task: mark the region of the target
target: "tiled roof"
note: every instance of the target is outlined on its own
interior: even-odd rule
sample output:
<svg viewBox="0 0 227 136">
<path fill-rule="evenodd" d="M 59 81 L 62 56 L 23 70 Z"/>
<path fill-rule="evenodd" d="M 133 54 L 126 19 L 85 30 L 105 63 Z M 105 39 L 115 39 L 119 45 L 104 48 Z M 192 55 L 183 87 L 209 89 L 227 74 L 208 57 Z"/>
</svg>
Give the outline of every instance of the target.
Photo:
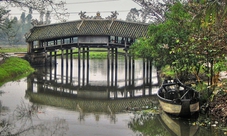
<svg viewBox="0 0 227 136">
<path fill-rule="evenodd" d="M 54 24 L 47 25 L 35 26 L 31 29 L 31 33 L 29 35 L 26 39 L 27 42 L 33 41 L 44 40 L 52 39 L 56 39 L 64 37 L 70 37 L 82 35 L 93 35 L 91 36 L 98 35 L 102 35 L 115 36 L 133 38 L 143 37 L 147 36 L 147 32 L 148 30 L 149 24 L 130 22 L 123 21 L 117 20 L 109 20 L 105 19 L 99 20 L 91 19 L 89 20 L 85 19 L 87 20 L 80 20 L 62 23 Z"/>
</svg>

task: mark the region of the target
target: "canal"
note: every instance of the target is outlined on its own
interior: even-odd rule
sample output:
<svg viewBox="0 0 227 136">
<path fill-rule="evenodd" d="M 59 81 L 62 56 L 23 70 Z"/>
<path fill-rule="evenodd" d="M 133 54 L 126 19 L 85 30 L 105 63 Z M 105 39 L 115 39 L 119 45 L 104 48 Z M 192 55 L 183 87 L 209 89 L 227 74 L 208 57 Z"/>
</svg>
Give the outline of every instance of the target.
<svg viewBox="0 0 227 136">
<path fill-rule="evenodd" d="M 27 77 L 15 81 L 9 82 L 0 87 L 0 116 L 1 120 L 0 135 L 39 136 L 108 136 L 114 136 L 118 135 L 131 136 L 155 135 L 164 136 L 173 136 L 178 135 L 187 136 L 209 136 L 224 135 L 224 132 L 212 127 L 201 127 L 197 120 L 197 116 L 190 119 L 180 119 L 167 115 L 160 110 L 157 99 L 155 95 L 158 89 L 157 70 L 148 63 L 145 63 L 141 60 L 135 60 L 133 68 L 131 68 L 125 65 L 125 60 L 118 59 L 117 66 L 113 65 L 109 66 L 106 59 L 95 59 L 89 60 L 89 65 L 81 65 L 78 69 L 78 59 L 74 59 L 70 64 L 57 58 L 57 65 L 49 68 L 37 67 L 35 72 Z M 151 114 L 140 110 L 146 110 L 151 109 Z"/>
</svg>

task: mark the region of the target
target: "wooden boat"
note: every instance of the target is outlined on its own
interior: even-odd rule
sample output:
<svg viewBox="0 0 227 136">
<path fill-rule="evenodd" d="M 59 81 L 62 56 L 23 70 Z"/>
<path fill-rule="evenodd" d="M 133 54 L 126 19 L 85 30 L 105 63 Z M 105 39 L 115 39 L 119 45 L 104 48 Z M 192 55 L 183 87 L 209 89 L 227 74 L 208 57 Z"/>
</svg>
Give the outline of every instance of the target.
<svg viewBox="0 0 227 136">
<path fill-rule="evenodd" d="M 194 113 L 199 111 L 199 94 L 197 91 L 190 87 L 185 85 L 177 79 L 173 79 L 175 80 L 164 80 L 163 84 L 162 85 L 158 91 L 157 94 L 159 101 L 161 107 L 164 112 L 171 114 L 178 116 L 189 116 L 193 114 Z"/>
</svg>

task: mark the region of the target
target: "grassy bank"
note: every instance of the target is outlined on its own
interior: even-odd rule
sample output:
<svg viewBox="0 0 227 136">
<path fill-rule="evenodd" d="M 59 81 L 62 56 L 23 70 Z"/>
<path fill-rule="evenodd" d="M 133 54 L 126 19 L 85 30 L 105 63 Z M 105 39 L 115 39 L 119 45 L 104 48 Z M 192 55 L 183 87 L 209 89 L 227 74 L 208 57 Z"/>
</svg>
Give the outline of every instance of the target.
<svg viewBox="0 0 227 136">
<path fill-rule="evenodd" d="M 3 83 L 13 80 L 18 79 L 27 75 L 34 71 L 34 70 L 26 60 L 19 58 L 15 57 L 11 57 L 1 61 L 0 64 L 0 87 Z"/>
</svg>

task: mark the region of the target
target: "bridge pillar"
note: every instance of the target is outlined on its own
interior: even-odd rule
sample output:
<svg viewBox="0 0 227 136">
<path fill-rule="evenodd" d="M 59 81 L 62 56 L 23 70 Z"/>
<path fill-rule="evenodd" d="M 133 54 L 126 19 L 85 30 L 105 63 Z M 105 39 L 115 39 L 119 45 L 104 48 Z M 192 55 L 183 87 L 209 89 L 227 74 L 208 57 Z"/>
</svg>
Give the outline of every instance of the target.
<svg viewBox="0 0 227 136">
<path fill-rule="evenodd" d="M 149 85 L 152 86 L 152 60 L 149 60 L 150 68 L 150 72 L 149 77 L 150 75 L 149 80 L 149 82 L 147 82 L 151 84 Z M 149 87 L 150 90 L 149 91 L 150 94 L 152 94 L 152 87 Z"/>
<path fill-rule="evenodd" d="M 132 85 L 134 85 L 135 73 L 135 60 L 133 55 L 132 62 Z"/>
<path fill-rule="evenodd" d="M 64 51 L 62 47 L 61 52 L 61 74 L 64 75 Z M 63 77 L 62 78 L 63 80 Z"/>
<path fill-rule="evenodd" d="M 55 81 L 57 78 L 56 74 L 57 76 L 57 66 L 55 63 L 54 72 L 54 77 Z M 56 63 L 57 61 L 57 50 L 55 50 L 54 53 L 54 62 Z"/>
<path fill-rule="evenodd" d="M 80 60 L 81 62 L 81 55 L 80 57 L 81 53 L 80 55 L 81 51 L 81 49 L 79 43 L 78 46 L 78 86 L 80 89 L 80 78 L 81 64 Z M 78 91 L 79 91 L 79 90 L 78 89 Z"/>
<path fill-rule="evenodd" d="M 117 82 L 118 78 L 117 75 L 118 71 L 117 73 L 118 69 L 118 48 L 115 48 L 115 87 L 117 87 Z"/>
<path fill-rule="evenodd" d="M 73 48 L 71 48 L 70 51 L 70 84 L 73 84 Z"/>
<path fill-rule="evenodd" d="M 27 46 L 27 53 L 31 53 L 32 51 L 33 46 L 33 42 L 29 42 Z"/>
<path fill-rule="evenodd" d="M 27 90 L 25 91 L 33 92 L 33 87 L 34 79 L 34 75 L 32 74 L 28 76 L 27 79 Z"/>
<path fill-rule="evenodd" d="M 70 67 L 74 66 L 73 65 L 73 49 L 71 47 L 70 52 Z"/>
<path fill-rule="evenodd" d="M 110 78 L 109 80 L 110 76 L 109 77 L 110 73 L 109 71 L 110 67 L 110 49 L 109 44 L 107 50 L 108 50 L 107 59 L 107 86 L 109 86 L 109 84 Z"/>
<path fill-rule="evenodd" d="M 83 47 L 82 50 L 82 74 L 83 72 L 82 77 L 82 86 L 86 85 L 85 84 L 85 47 Z"/>
<path fill-rule="evenodd" d="M 128 79 L 128 54 L 126 48 L 125 51 L 125 82 L 124 95 L 125 99 L 127 97 L 127 93 Z M 125 45 L 126 45 L 126 44 L 125 43 Z"/>
<path fill-rule="evenodd" d="M 129 87 L 131 84 L 131 76 L 132 72 L 131 69 L 132 71 L 131 67 L 132 63 L 131 65 L 132 59 L 130 55 L 129 57 L 129 65 L 128 63 L 129 67 L 128 69 L 129 73 L 129 78 L 128 76 L 129 80 Z"/>
<path fill-rule="evenodd" d="M 113 86 L 114 76 L 114 48 L 111 48 L 111 86 Z"/>
<path fill-rule="evenodd" d="M 69 56 L 69 51 L 70 50 L 66 49 L 66 67 L 67 71 L 68 69 L 69 64 L 68 66 L 69 60 L 68 62 L 69 59 L 68 54 Z"/>
<path fill-rule="evenodd" d="M 87 73 L 86 71 L 87 75 L 87 86 L 89 83 L 89 47 L 87 47 Z"/>
<path fill-rule="evenodd" d="M 49 63 L 50 67 L 52 67 L 52 61 L 53 63 L 52 56 L 52 50 L 49 54 L 50 58 L 50 62 Z"/>
<path fill-rule="evenodd" d="M 145 84 L 145 58 L 143 58 L 143 85 Z M 142 95 L 144 96 L 145 94 L 145 86 L 143 86 L 143 88 L 142 92 L 143 91 Z"/>
</svg>

